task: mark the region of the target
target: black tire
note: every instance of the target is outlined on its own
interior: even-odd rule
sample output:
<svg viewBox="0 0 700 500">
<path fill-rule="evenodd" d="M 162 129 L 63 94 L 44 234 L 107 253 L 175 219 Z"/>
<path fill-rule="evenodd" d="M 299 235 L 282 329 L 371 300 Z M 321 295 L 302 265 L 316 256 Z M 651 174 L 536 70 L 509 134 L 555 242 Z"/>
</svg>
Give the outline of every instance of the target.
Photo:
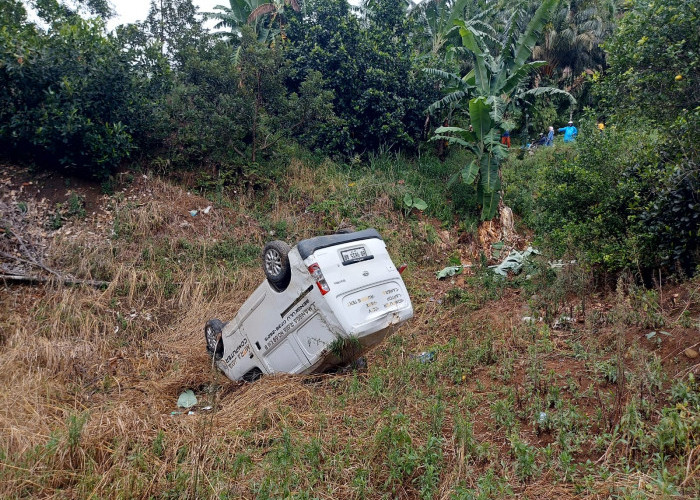
<svg viewBox="0 0 700 500">
<path fill-rule="evenodd" d="M 225 325 L 224 323 L 217 319 L 211 319 L 206 324 L 204 331 L 206 346 L 209 355 L 214 357 L 217 360 L 222 359 L 224 347 L 221 335 Z"/>
<path fill-rule="evenodd" d="M 242 377 L 243 381 L 251 383 L 256 381 L 260 378 L 261 378 L 263 374 L 261 370 L 257 367 L 254 367 L 254 368 L 245 373 Z"/>
<path fill-rule="evenodd" d="M 262 253 L 262 266 L 268 281 L 273 288 L 279 292 L 285 290 L 289 283 L 291 278 L 291 270 L 289 262 L 288 255 L 290 248 L 288 244 L 279 240 L 275 240 L 266 244 Z"/>
</svg>

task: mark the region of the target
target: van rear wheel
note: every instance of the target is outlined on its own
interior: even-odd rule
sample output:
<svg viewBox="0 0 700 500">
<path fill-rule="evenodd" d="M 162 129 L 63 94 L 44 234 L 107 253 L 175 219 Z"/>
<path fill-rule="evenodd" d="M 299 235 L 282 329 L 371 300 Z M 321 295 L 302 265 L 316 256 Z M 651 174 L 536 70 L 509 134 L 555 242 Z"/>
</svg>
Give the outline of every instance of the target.
<svg viewBox="0 0 700 500">
<path fill-rule="evenodd" d="M 269 282 L 276 291 L 284 291 L 290 282 L 291 274 L 291 270 L 289 262 L 288 255 L 290 248 L 288 244 L 279 240 L 274 240 L 265 245 L 262 255 L 262 259 L 263 269 Z"/>
</svg>

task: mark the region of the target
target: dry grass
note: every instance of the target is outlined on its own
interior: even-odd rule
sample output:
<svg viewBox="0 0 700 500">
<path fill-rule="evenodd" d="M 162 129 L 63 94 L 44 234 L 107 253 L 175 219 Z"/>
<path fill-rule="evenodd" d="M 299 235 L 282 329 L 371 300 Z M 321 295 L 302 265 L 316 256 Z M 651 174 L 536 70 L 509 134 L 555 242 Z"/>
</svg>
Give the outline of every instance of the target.
<svg viewBox="0 0 700 500">
<path fill-rule="evenodd" d="M 208 215 L 189 216 L 190 209 L 204 208 L 210 202 L 156 179 L 114 201 L 107 224 L 55 238 L 49 250 L 52 264 L 76 276 L 110 279 L 106 289 L 48 284 L 38 288 L 6 286 L 0 293 L 2 340 L 0 350 L 0 497 L 87 498 L 267 498 L 311 496 L 321 498 L 470 498 L 463 492 L 473 487 L 494 497 L 598 498 L 648 480 L 642 476 L 594 476 L 592 489 L 577 490 L 577 482 L 561 480 L 556 464 L 546 467 L 538 454 L 539 473 L 522 480 L 510 442 L 513 430 L 494 426 L 491 404 L 508 396 L 509 387 L 524 394 L 533 329 L 519 324 L 523 301 L 516 291 L 506 291 L 500 301 L 474 312 L 461 303 L 443 302 L 455 283 L 435 281 L 434 272 L 456 248 L 456 238 L 432 239 L 428 221 L 404 221 L 380 182 L 369 177 L 354 182 L 344 173 L 329 174 L 293 161 L 280 196 L 231 198 L 229 207 L 217 206 Z M 213 369 L 204 348 L 202 326 L 211 316 L 229 320 L 263 277 L 257 263 L 227 266 L 225 260 L 209 256 L 221 241 L 241 242 L 226 248 L 234 261 L 243 245 L 259 246 L 271 237 L 269 227 L 285 227 L 292 241 L 359 220 L 383 223 L 391 252 L 412 263 L 404 277 L 414 300 L 415 319 L 368 355 L 369 371 L 338 375 L 265 377 L 254 384 L 235 384 Z M 559 347 L 542 358 L 562 372 L 574 364 L 565 338 L 553 339 L 545 327 L 534 332 Z M 554 443 L 555 436 L 540 435 L 526 418 L 517 420 L 521 438 L 534 447 Z M 193 388 L 199 400 L 192 416 L 175 405 L 180 392 Z M 498 362 L 515 358 L 510 385 L 499 383 Z M 356 199 L 356 205 L 328 204 L 329 211 L 308 211 L 314 204 L 343 199 Z M 412 356 L 425 349 L 437 352 L 436 363 L 420 364 Z M 472 443 L 457 431 L 461 421 L 473 421 Z M 460 286 L 477 295 L 481 290 L 461 280 Z M 350 222 L 345 213 L 363 214 Z"/>
</svg>

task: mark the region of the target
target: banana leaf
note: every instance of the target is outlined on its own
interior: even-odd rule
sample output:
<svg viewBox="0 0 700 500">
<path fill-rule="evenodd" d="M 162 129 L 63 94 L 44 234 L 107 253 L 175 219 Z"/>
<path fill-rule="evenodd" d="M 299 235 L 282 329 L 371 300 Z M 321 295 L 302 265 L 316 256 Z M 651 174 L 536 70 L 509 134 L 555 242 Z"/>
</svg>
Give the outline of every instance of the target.
<svg viewBox="0 0 700 500">
<path fill-rule="evenodd" d="M 479 164 L 474 160 L 468 164 L 461 172 L 463 182 L 469 185 L 473 184 L 478 175 L 479 171 Z"/>
<path fill-rule="evenodd" d="M 560 0 L 543 0 L 533 17 L 532 17 L 525 30 L 520 36 L 514 49 L 515 56 L 513 62 L 513 67 L 517 68 L 523 65 L 532 54 L 535 45 L 538 39 L 539 35 L 547 21 L 551 12 Z"/>
<path fill-rule="evenodd" d="M 490 116 L 491 107 L 486 102 L 486 97 L 480 97 L 469 101 L 469 109 L 470 121 L 477 139 L 482 142 L 484 141 L 484 137 L 490 132 L 493 127 L 493 123 Z"/>
<path fill-rule="evenodd" d="M 463 46 L 467 48 L 474 56 L 474 68 L 475 84 L 479 93 L 483 95 L 488 93 L 489 85 L 489 72 L 485 58 L 485 54 L 480 45 L 473 31 L 469 27 L 465 28 L 460 28 L 460 34 L 462 38 Z"/>
</svg>

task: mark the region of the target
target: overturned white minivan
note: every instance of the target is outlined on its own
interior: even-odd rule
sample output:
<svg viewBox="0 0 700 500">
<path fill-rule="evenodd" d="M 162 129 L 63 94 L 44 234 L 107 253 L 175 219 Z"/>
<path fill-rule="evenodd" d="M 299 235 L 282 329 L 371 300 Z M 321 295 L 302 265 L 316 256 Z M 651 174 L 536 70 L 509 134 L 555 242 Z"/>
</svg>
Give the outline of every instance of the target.
<svg viewBox="0 0 700 500">
<path fill-rule="evenodd" d="M 263 267 L 267 278 L 244 303 L 234 318 L 226 323 L 216 319 L 209 320 L 204 328 L 207 349 L 219 368 L 232 380 L 254 381 L 263 374 L 281 373 L 304 374 L 323 371 L 354 360 L 369 348 L 380 342 L 414 314 L 412 305 L 400 273 L 390 258 L 383 240 L 375 229 L 321 236 L 303 240 L 290 249 L 286 243 L 279 241 L 268 242 L 262 253 Z"/>
</svg>

